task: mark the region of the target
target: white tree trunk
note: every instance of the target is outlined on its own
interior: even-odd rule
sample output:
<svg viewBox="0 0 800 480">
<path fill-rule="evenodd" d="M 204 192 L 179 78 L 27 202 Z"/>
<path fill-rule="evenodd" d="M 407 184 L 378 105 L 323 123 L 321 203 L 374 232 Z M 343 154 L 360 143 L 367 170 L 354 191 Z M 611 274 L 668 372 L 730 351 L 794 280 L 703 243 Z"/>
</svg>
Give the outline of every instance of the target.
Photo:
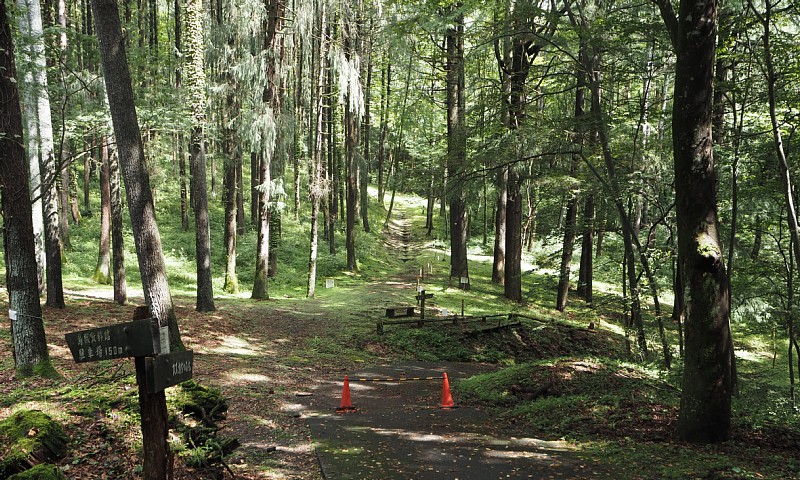
<svg viewBox="0 0 800 480">
<path fill-rule="evenodd" d="M 19 27 L 24 39 L 17 51 L 25 80 L 20 84 L 23 100 L 24 116 L 27 132 L 27 154 L 30 165 L 30 190 L 31 190 L 35 244 L 40 290 L 43 289 L 43 274 L 45 266 L 45 215 L 57 229 L 58 222 L 56 205 L 52 202 L 46 202 L 48 198 L 56 199 L 54 178 L 46 178 L 55 174 L 53 151 L 53 137 L 49 95 L 47 89 L 46 67 L 41 9 L 38 1 L 26 0 L 17 0 L 21 13 L 18 17 Z M 42 178 L 42 165 L 46 176 Z M 50 191 L 43 192 L 44 187 Z"/>
</svg>

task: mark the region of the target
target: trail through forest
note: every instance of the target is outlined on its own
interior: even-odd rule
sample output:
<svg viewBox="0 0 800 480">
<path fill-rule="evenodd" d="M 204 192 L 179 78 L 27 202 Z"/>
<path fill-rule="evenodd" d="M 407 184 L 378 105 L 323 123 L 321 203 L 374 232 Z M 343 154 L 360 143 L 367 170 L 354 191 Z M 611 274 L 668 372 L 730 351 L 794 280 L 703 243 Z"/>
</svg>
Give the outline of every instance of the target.
<svg viewBox="0 0 800 480">
<path fill-rule="evenodd" d="M 239 479 L 400 478 L 603 478 L 601 471 L 562 442 L 544 442 L 505 428 L 490 413 L 469 408 L 444 411 L 437 409 L 441 382 L 379 383 L 354 387 L 354 401 L 361 406 L 359 412 L 344 416 L 335 415 L 344 374 L 393 375 L 409 371 L 448 372 L 455 382 L 491 367 L 475 364 L 411 364 L 396 358 L 380 344 L 354 337 L 351 350 L 326 339 L 356 326 L 373 328 L 388 305 L 414 304 L 418 268 L 416 257 L 424 246 L 410 215 L 401 208 L 397 221 L 390 223 L 385 236 L 386 245 L 403 261 L 400 271 L 366 282 L 355 282 L 347 288 L 326 289 L 314 300 L 288 296 L 258 303 L 235 298 L 218 298 L 216 313 L 196 313 L 192 297 L 176 297 L 175 302 L 183 340 L 195 353 L 194 379 L 221 389 L 229 404 L 227 419 L 221 423 L 220 435 L 238 438 L 242 446 L 227 459 L 228 467 Z M 128 321 L 135 305 L 144 301 L 133 294 L 129 306 L 118 306 L 110 301 L 110 292 L 69 292 L 70 307 L 66 310 L 46 309 L 49 346 L 56 368 L 66 377 L 65 385 L 89 387 L 96 384 L 125 385 L 120 379 L 132 374 L 132 361 L 118 360 L 114 369 L 102 364 L 74 364 L 64 341 L 65 332 Z M 101 461 L 108 478 L 128 478 L 140 463 L 134 436 L 116 435 L 113 441 L 95 442 L 93 435 L 119 429 L 119 415 L 93 405 L 93 415 L 66 415 L 67 431 L 75 438 L 85 438 L 65 460 L 71 479 L 97 478 L 96 465 Z M 206 478 L 203 473 L 180 466 L 175 473 L 178 479 Z M 370 358 L 382 358 L 386 365 L 366 365 Z M 3 379 L 4 391 L 15 384 L 9 379 Z M 60 393 L 48 401 L 60 402 Z M 137 430 L 135 422 L 127 428 Z"/>
</svg>

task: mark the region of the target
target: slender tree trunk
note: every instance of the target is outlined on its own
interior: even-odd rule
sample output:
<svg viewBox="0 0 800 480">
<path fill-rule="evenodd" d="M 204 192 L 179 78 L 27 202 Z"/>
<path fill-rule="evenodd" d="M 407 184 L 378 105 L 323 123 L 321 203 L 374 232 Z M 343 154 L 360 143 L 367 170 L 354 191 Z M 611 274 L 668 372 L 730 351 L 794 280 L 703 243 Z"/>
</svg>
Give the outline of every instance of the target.
<svg viewBox="0 0 800 480">
<path fill-rule="evenodd" d="M 593 301 L 593 245 L 595 225 L 595 197 L 593 193 L 589 193 L 584 200 L 581 256 L 577 292 L 590 305 Z"/>
<path fill-rule="evenodd" d="M 189 197 L 187 185 L 187 180 L 186 161 L 184 135 L 180 132 L 177 136 L 177 141 L 180 183 L 180 196 L 181 218 L 182 231 L 188 231 L 190 227 L 189 210 Z"/>
<path fill-rule="evenodd" d="M 271 163 L 266 156 L 259 165 L 259 182 L 263 187 L 259 189 L 259 216 L 258 214 L 256 268 L 252 293 L 252 298 L 257 299 L 269 299 L 269 254 L 270 230 L 269 226 L 270 216 L 270 212 L 268 201 L 270 191 L 269 184 L 271 181 Z"/>
<path fill-rule="evenodd" d="M 562 255 L 557 295 L 556 310 L 563 311 L 566 309 L 569 291 L 571 263 L 573 254 L 577 219 L 577 206 L 578 200 L 577 196 L 572 195 L 567 202 L 566 211 L 566 215 L 564 223 L 564 238 L 562 246 Z"/>
<path fill-rule="evenodd" d="M 99 247 L 98 259 L 92 279 L 97 283 L 108 285 L 112 283 L 111 260 L 111 201 L 110 184 L 108 143 L 104 136 L 101 140 L 101 170 L 100 175 L 101 213 Z"/>
<path fill-rule="evenodd" d="M 112 258 L 114 301 L 120 305 L 124 305 L 127 301 L 127 288 L 125 262 L 125 255 L 123 235 L 123 223 L 121 193 L 121 183 L 118 154 L 116 152 L 109 157 L 109 169 L 111 220 Z"/>
<path fill-rule="evenodd" d="M 23 132 L 13 42 L 5 3 L 0 1 L 0 190 L 2 196 L 3 234 L 9 310 L 16 310 L 16 318 L 11 320 L 11 334 L 15 367 L 17 376 L 28 376 L 34 374 L 41 374 L 50 363 L 39 297 L 30 194 L 28 182 L 19 180 L 28 178 L 29 166 L 23 146 Z"/>
<path fill-rule="evenodd" d="M 311 217 L 309 263 L 309 270 L 307 288 L 307 297 L 314 298 L 315 294 L 317 265 L 319 212 L 320 201 L 324 193 L 322 182 L 323 137 L 322 133 L 323 123 L 323 98 L 321 94 L 317 96 L 315 131 L 316 137 L 314 152 L 313 173 L 310 179 Z M 325 2 L 321 2 L 318 24 L 318 31 L 320 35 L 319 49 L 318 75 L 317 84 L 318 88 L 317 92 L 322 92 L 325 84 L 325 70 L 322 60 L 327 54 L 327 39 L 323 34 L 327 29 L 327 23 Z"/>
<path fill-rule="evenodd" d="M 495 217 L 495 229 L 494 252 L 492 274 L 492 282 L 503 286 L 505 279 L 505 264 L 507 213 L 508 188 L 509 167 L 503 167 L 499 175 L 496 187 L 497 195 Z"/>
<path fill-rule="evenodd" d="M 138 125 L 129 70 L 125 54 L 125 50 L 116 0 L 92 0 L 97 26 L 99 47 L 120 163 L 126 186 L 126 194 L 134 240 L 145 299 L 151 315 L 158 320 L 161 327 L 169 327 L 170 347 L 179 350 L 184 348 L 179 333 L 172 300 L 169 290 L 160 237 L 156 222 L 149 177 L 145 164 L 140 131 Z"/>
<path fill-rule="evenodd" d="M 346 209 L 345 208 L 347 265 L 349 271 L 358 271 L 355 243 L 355 229 L 358 192 L 358 164 L 356 160 L 358 141 L 360 135 L 359 126 L 360 122 L 359 113 L 355 107 L 359 99 L 353 98 L 349 92 L 345 97 L 344 119 L 345 123 L 345 167 Z M 358 55 L 357 46 L 360 41 L 360 35 L 358 27 L 353 19 L 345 18 L 344 41 L 345 57 L 349 63 Z M 354 90 L 350 86 L 350 91 Z"/>
<path fill-rule="evenodd" d="M 35 159 L 41 174 L 41 203 L 43 219 L 44 248 L 47 292 L 46 305 L 57 308 L 64 308 L 64 302 L 62 280 L 62 248 L 59 229 L 58 195 L 56 186 L 57 170 L 54 155 L 53 133 L 50 102 L 48 91 L 42 16 L 38 2 L 29 0 L 18 0 L 23 7 L 24 16 L 20 15 L 20 26 L 23 34 L 29 35 L 31 39 L 28 51 L 28 55 L 33 83 L 28 86 L 34 90 L 31 96 L 35 98 L 35 136 L 31 130 L 32 141 L 37 141 L 39 158 Z"/>
<path fill-rule="evenodd" d="M 29 0 L 16 0 L 20 12 L 17 16 L 20 31 L 24 40 L 16 51 L 21 63 L 28 66 L 22 71 L 24 78 L 21 84 L 22 106 L 25 110 L 24 120 L 27 126 L 27 153 L 30 165 L 29 172 L 35 245 L 39 287 L 40 292 L 45 290 L 45 271 L 49 257 L 59 255 L 54 270 L 53 300 L 59 308 L 63 308 L 63 292 L 60 287 L 61 277 L 60 241 L 58 237 L 58 225 L 51 222 L 57 218 L 54 177 L 55 172 L 49 97 L 47 91 L 46 63 L 44 48 L 43 28 L 40 3 Z M 48 256 L 47 248 L 53 251 Z M 48 291 L 48 303 L 51 295 Z"/>
<path fill-rule="evenodd" d="M 766 76 L 768 90 L 769 112 L 772 128 L 773 141 L 778 161 L 778 165 L 784 189 L 784 199 L 786 204 L 789 233 L 791 237 L 794 257 L 800 269 L 800 226 L 798 219 L 793 190 L 790 167 L 783 141 L 781 129 L 781 122 L 778 117 L 777 110 L 777 103 L 776 84 L 778 80 L 778 76 L 775 71 L 771 42 L 772 4 L 765 0 L 765 11 L 763 15 L 759 14 L 752 4 L 752 0 L 748 0 L 752 10 L 758 17 L 764 30 L 762 38 L 764 49 L 764 61 L 766 65 Z"/>
<path fill-rule="evenodd" d="M 368 34 L 366 51 L 367 61 L 367 69 L 364 104 L 364 114 L 362 131 L 363 145 L 363 157 L 359 163 L 361 172 L 359 189 L 360 193 L 360 197 L 361 217 L 364 231 L 370 233 L 370 227 L 368 215 L 369 209 L 369 202 L 368 187 L 370 179 L 371 160 L 370 155 L 371 135 L 371 96 L 373 65 L 372 46 L 374 33 L 371 20 Z"/>
<path fill-rule="evenodd" d="M 284 58 L 284 52 L 281 35 L 285 5 L 285 0 L 276 0 L 269 3 L 265 23 L 264 41 L 263 49 L 274 52 L 266 66 L 266 83 L 262 99 L 263 103 L 272 113 L 276 125 L 275 130 L 276 140 L 272 146 L 268 145 L 262 146 L 264 153 L 263 160 L 259 167 L 260 195 L 259 201 L 258 238 L 256 257 L 256 267 L 252 298 L 257 299 L 269 299 L 270 227 L 270 218 L 271 210 L 269 203 L 271 198 L 272 168 L 273 158 L 277 156 L 281 137 L 280 129 L 278 123 L 282 106 L 281 99 L 281 80 L 278 73 Z"/>
<path fill-rule="evenodd" d="M 521 274 L 522 234 L 521 230 L 522 220 L 522 205 L 523 201 L 521 191 L 519 174 L 512 167 L 508 174 L 507 192 L 505 248 L 507 261 L 504 273 L 504 297 L 517 303 L 522 303 Z"/>
<path fill-rule="evenodd" d="M 224 285 L 223 290 L 229 293 L 238 294 L 239 289 L 236 271 L 236 248 L 238 231 L 237 230 L 237 185 L 236 162 L 232 150 L 236 148 L 233 144 L 232 132 L 227 132 L 225 140 L 227 157 L 225 164 L 224 186 L 225 196 L 225 232 L 224 239 L 226 251 L 226 264 Z M 228 102 L 232 101 L 232 95 L 229 93 Z"/>
<path fill-rule="evenodd" d="M 259 220 L 260 204 L 260 194 L 258 190 L 259 180 L 259 171 L 261 160 L 257 152 L 251 152 L 250 157 L 250 176 L 251 180 L 250 184 L 251 200 L 251 208 L 250 212 L 252 224 L 257 225 Z"/>
<path fill-rule="evenodd" d="M 386 145 L 388 133 L 388 109 L 390 104 L 391 82 L 391 64 L 387 59 L 387 64 L 382 73 L 381 119 L 380 136 L 378 148 L 378 201 L 381 206 L 385 205 L 384 199 L 385 193 L 384 172 L 386 153 Z"/>
</svg>

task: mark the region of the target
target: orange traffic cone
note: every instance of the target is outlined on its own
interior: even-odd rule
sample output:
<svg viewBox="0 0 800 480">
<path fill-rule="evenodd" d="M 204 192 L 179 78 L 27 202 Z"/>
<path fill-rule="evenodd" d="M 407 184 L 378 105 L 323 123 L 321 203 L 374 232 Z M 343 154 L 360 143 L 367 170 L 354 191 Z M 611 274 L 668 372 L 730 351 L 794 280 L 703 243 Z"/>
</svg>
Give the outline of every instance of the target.
<svg viewBox="0 0 800 480">
<path fill-rule="evenodd" d="M 357 409 L 352 405 L 351 400 L 349 382 L 349 376 L 345 375 L 340 406 L 336 410 L 337 413 L 341 413 L 354 411 Z"/>
<path fill-rule="evenodd" d="M 451 395 L 448 377 L 446 372 L 443 375 L 442 398 L 440 408 L 447 409 L 451 408 L 455 408 L 455 405 Z"/>
</svg>

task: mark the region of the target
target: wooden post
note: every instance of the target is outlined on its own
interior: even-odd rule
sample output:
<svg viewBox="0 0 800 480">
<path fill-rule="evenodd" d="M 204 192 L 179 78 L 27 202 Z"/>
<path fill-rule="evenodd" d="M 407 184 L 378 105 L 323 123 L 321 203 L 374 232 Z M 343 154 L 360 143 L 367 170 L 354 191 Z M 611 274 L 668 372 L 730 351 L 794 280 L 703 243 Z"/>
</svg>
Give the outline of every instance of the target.
<svg viewBox="0 0 800 480">
<path fill-rule="evenodd" d="M 164 391 L 149 394 L 147 387 L 145 357 L 137 356 L 135 360 L 135 366 L 140 408 L 143 451 L 143 480 L 161 480 L 173 478 L 173 468 L 172 455 L 167 442 L 168 433 L 166 399 Z M 145 306 L 138 306 L 134 312 L 134 320 L 149 318 L 149 309 Z"/>
</svg>

